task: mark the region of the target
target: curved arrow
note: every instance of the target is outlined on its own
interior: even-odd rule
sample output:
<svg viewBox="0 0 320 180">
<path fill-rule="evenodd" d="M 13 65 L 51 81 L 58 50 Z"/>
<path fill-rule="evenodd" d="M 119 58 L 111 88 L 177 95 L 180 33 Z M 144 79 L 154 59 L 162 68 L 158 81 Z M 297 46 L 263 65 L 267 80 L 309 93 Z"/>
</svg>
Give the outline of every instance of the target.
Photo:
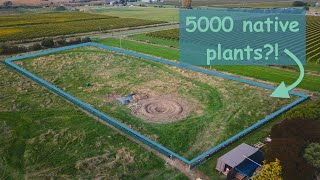
<svg viewBox="0 0 320 180">
<path fill-rule="evenodd" d="M 291 52 L 287 49 L 285 49 L 284 52 L 294 60 L 297 64 L 299 66 L 300 72 L 299 78 L 292 84 L 290 86 L 286 87 L 285 83 L 282 81 L 281 83 L 274 91 L 271 95 L 271 97 L 286 98 L 290 98 L 289 91 L 296 87 L 303 79 L 304 75 L 304 68 L 300 60 Z"/>
</svg>

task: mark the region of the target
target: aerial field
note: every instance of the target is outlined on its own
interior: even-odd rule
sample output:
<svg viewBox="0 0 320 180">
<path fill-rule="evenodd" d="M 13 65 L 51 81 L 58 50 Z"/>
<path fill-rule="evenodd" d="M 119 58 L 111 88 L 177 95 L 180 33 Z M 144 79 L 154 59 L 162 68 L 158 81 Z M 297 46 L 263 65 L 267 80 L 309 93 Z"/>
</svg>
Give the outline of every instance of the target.
<svg viewBox="0 0 320 180">
<path fill-rule="evenodd" d="M 112 178 L 116 179 L 123 178 L 146 179 L 187 179 L 186 177 L 169 166 L 165 166 L 165 161 L 161 159 L 137 144 L 131 141 L 105 125 L 98 122 L 81 111 L 76 107 L 68 103 L 63 99 L 34 82 L 11 70 L 2 63 L 0 63 L 0 95 L 1 99 L 0 104 L 0 166 L 0 179 L 45 179 L 49 176 L 61 179 L 80 178 L 93 179 L 97 177 L 104 178 Z"/>
<path fill-rule="evenodd" d="M 320 62 L 320 48 L 319 44 L 320 40 L 320 17 L 316 16 L 307 16 L 306 19 L 306 28 L 306 50 L 307 62 L 319 64 Z M 145 35 L 147 36 L 165 39 L 178 41 L 179 39 L 179 30 L 177 29 L 169 29 L 171 30 L 166 30 L 148 33 Z"/>
<path fill-rule="evenodd" d="M 106 7 L 102 7 L 95 9 L 93 8 L 95 7 L 92 8 L 94 13 L 102 14 L 111 16 L 115 16 L 125 18 L 134 18 L 143 19 L 154 20 L 172 22 L 178 22 L 179 20 L 179 9 L 177 8 L 164 8 L 144 7 L 140 7 L 120 8 Z"/>
<path fill-rule="evenodd" d="M 167 65 L 91 47 L 86 47 L 16 62 L 22 67 L 99 110 L 123 123 L 151 139 L 186 158 L 191 159 L 245 129 L 271 113 L 283 107 L 294 100 L 295 98 L 283 100 L 270 98 L 271 90 L 255 87 L 238 82 L 206 75 L 201 73 L 174 67 Z M 130 94 L 134 94 L 133 101 L 127 105 L 120 105 L 116 99 Z M 257 98 L 245 96 L 249 93 Z M 85 86 L 89 82 L 92 86 Z"/>
<path fill-rule="evenodd" d="M 142 19 L 130 18 L 120 18 L 111 16 L 78 12 L 71 13 L 54 13 L 44 14 L 22 15 L 8 15 L 0 17 L 0 42 L 12 41 L 17 40 L 21 40 L 44 37 L 82 33 L 115 29 L 124 28 L 162 23 L 164 22 L 162 21 L 146 20 Z"/>
</svg>

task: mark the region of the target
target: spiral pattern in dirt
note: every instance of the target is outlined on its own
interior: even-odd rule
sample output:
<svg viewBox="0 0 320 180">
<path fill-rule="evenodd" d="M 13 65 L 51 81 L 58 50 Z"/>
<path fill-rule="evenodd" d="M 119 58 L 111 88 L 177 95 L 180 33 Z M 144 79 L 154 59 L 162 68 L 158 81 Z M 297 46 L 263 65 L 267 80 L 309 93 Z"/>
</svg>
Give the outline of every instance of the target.
<svg viewBox="0 0 320 180">
<path fill-rule="evenodd" d="M 155 97 L 146 99 L 139 101 L 140 108 L 136 110 L 136 115 L 137 115 L 148 121 L 150 121 L 156 123 L 167 123 L 177 121 L 183 118 L 188 114 L 190 109 L 186 102 L 185 101 L 181 99 L 176 97 L 167 96 L 163 97 Z"/>
</svg>

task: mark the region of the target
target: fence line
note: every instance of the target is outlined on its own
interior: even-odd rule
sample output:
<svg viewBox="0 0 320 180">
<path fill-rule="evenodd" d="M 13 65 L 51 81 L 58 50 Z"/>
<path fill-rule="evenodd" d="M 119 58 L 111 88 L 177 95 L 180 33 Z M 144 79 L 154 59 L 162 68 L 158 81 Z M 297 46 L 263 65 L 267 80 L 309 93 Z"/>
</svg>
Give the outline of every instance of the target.
<svg viewBox="0 0 320 180">
<path fill-rule="evenodd" d="M 139 133 L 98 110 L 51 84 L 37 76 L 22 68 L 12 62 L 15 61 L 53 53 L 66 50 L 87 46 L 93 46 L 137 57 L 159 62 L 166 64 L 200 72 L 207 74 L 224 78 L 252 85 L 268 89 L 275 89 L 275 87 L 245 79 L 240 78 L 211 71 L 186 64 L 178 63 L 154 57 L 130 51 L 95 43 L 85 43 L 81 44 L 75 45 L 40 52 L 6 59 L 5 64 L 22 74 L 42 85 L 51 91 L 60 96 L 77 106 L 106 122 L 117 129 L 151 148 L 168 157 L 176 158 L 189 165 L 190 169 L 194 168 L 205 162 L 209 158 L 217 152 L 248 134 L 266 123 L 297 105 L 308 99 L 308 95 L 292 91 L 288 93 L 299 96 L 300 98 L 281 109 L 271 114 L 244 130 L 198 156 L 190 161 L 161 145 Z"/>
</svg>

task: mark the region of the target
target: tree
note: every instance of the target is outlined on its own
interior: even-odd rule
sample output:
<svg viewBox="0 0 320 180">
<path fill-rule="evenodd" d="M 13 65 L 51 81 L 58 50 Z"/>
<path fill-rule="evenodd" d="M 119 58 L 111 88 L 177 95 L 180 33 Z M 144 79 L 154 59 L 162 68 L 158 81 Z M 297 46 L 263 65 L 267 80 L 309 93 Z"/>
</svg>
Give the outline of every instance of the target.
<svg viewBox="0 0 320 180">
<path fill-rule="evenodd" d="M 294 1 L 292 4 L 293 7 L 302 7 L 306 5 L 307 4 L 301 1 Z"/>
<path fill-rule="evenodd" d="M 41 47 L 40 43 L 36 43 L 32 45 L 29 47 L 30 52 L 31 51 L 35 51 L 40 50 L 42 49 L 42 45 Z"/>
<path fill-rule="evenodd" d="M 12 1 L 6 1 L 2 4 L 4 5 L 2 6 L 9 7 L 13 5 Z"/>
<path fill-rule="evenodd" d="M 82 38 L 82 42 L 84 43 L 93 41 L 89 38 L 91 37 L 86 37 Z"/>
<path fill-rule="evenodd" d="M 312 177 L 316 171 L 316 168 L 309 164 L 303 157 L 304 151 L 308 144 L 313 143 L 320 143 L 320 100 L 311 101 L 300 106 L 296 108 L 291 112 L 285 115 L 286 119 L 279 123 L 273 126 L 271 130 L 271 136 L 272 140 L 269 144 L 266 152 L 265 157 L 268 162 L 274 161 L 277 157 L 281 162 L 282 172 L 282 177 L 285 179 L 295 180 L 306 179 L 312 179 Z"/>
<path fill-rule="evenodd" d="M 181 2 L 182 4 L 180 5 L 184 8 L 191 9 L 192 0 L 182 0 Z"/>
<path fill-rule="evenodd" d="M 49 48 L 54 46 L 54 42 L 52 38 L 46 38 L 48 39 L 44 39 L 41 43 L 42 46 L 45 47 Z"/>
<path fill-rule="evenodd" d="M 65 38 L 60 38 L 62 39 L 58 39 L 56 42 L 57 45 L 60 46 L 65 46 L 69 45 L 69 44 Z"/>
<path fill-rule="evenodd" d="M 58 11 L 66 11 L 67 10 L 65 6 L 58 6 L 60 7 L 56 7 L 55 10 Z"/>
<path fill-rule="evenodd" d="M 303 156 L 309 164 L 316 168 L 320 168 L 320 144 L 318 143 L 312 143 L 308 145 L 304 152 L 304 156 Z"/>
<path fill-rule="evenodd" d="M 254 176 L 253 177 L 254 180 L 282 180 L 282 168 L 280 164 L 280 160 L 276 159 L 274 162 L 266 163 L 266 161 L 264 161 L 264 164 L 261 170 L 258 175 Z"/>
</svg>

